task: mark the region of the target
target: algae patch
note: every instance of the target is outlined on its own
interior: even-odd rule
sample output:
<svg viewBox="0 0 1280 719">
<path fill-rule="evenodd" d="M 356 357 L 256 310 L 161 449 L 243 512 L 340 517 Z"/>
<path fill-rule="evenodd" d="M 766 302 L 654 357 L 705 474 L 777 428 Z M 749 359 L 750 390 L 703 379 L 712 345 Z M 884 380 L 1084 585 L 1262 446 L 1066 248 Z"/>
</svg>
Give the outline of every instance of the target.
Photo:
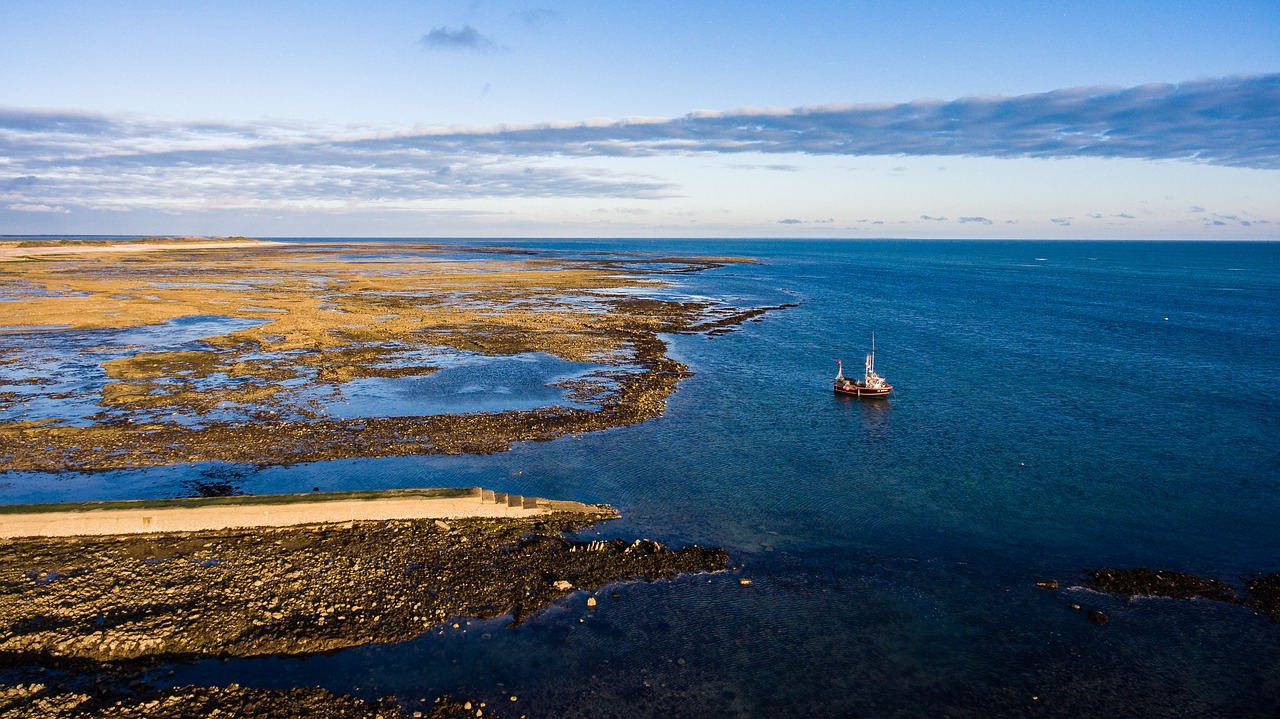
<svg viewBox="0 0 1280 719">
<path fill-rule="evenodd" d="M 721 333 L 774 308 L 738 308 L 703 299 L 683 301 L 655 296 L 673 278 L 722 266 L 728 258 L 580 256 L 496 248 L 459 250 L 421 243 L 282 244 L 225 247 L 172 247 L 163 252 L 113 253 L 99 242 L 92 254 L 62 254 L 0 265 L 0 288 L 9 287 L 7 330 L 0 333 L 0 471 L 96 471 L 215 460 L 263 465 L 336 458 L 501 451 L 518 441 L 540 440 L 640 422 L 660 414 L 687 367 L 668 358 L 662 333 Z M 548 356 L 591 369 L 549 379 L 537 406 L 515 402 L 505 409 L 474 403 L 417 412 L 412 404 L 359 417 L 343 409 L 357 389 L 436 375 L 461 353 L 475 357 Z"/>
</svg>

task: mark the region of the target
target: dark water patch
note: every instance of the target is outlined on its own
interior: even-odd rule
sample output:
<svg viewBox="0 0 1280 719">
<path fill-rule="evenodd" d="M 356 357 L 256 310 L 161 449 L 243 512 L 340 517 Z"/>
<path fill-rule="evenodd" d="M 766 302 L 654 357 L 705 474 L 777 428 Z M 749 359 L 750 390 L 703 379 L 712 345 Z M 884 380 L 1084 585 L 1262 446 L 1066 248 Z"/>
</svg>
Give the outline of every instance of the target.
<svg viewBox="0 0 1280 719">
<path fill-rule="evenodd" d="M 223 463 L 212 463 L 200 469 L 197 476 L 182 480 L 183 491 L 178 494 L 179 497 L 223 497 L 238 496 L 246 494 L 243 488 L 246 479 L 253 474 L 253 468 Z"/>
<path fill-rule="evenodd" d="M 202 482 L 193 480 L 185 485 L 189 488 L 193 497 L 222 497 L 235 496 L 244 494 L 238 485 L 228 481 L 214 481 Z"/>
</svg>

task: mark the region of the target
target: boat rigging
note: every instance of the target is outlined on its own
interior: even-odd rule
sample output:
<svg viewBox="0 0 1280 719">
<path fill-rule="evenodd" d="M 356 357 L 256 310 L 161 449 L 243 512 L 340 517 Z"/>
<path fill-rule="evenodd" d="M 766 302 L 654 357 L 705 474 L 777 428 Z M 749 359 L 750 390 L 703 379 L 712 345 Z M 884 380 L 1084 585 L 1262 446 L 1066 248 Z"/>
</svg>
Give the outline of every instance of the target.
<svg viewBox="0 0 1280 719">
<path fill-rule="evenodd" d="M 892 385 L 888 384 L 885 379 L 876 373 L 874 366 L 875 344 L 873 335 L 871 352 L 866 356 L 864 378 L 861 382 L 844 377 L 842 361 L 837 358 L 838 372 L 834 382 L 834 393 L 862 398 L 888 398 L 893 389 Z"/>
</svg>

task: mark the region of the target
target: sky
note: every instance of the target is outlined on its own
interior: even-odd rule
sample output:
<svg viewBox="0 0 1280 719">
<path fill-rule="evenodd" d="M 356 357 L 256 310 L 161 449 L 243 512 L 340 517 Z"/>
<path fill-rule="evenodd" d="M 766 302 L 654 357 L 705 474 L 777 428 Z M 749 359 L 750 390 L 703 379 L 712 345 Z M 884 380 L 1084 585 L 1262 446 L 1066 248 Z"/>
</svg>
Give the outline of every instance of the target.
<svg viewBox="0 0 1280 719">
<path fill-rule="evenodd" d="M 431 237 L 707 237 L 1280 239 L 1280 2 L 1265 0 L 1202 2 L 1055 1 L 887 2 L 408 2 L 24 2 L 0 0 L 0 235 L 66 234 Z"/>
</svg>

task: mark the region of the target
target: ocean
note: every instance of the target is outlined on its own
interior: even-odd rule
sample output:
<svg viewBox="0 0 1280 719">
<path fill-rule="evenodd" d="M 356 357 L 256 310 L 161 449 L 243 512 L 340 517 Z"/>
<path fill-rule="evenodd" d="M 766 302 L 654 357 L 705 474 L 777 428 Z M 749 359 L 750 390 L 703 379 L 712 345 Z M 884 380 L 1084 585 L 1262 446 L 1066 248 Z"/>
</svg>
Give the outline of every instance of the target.
<svg viewBox="0 0 1280 719">
<path fill-rule="evenodd" d="M 516 627 L 506 618 L 425 633 L 415 640 L 310 657 L 216 660 L 165 668 L 156 675 L 172 685 L 232 683 L 272 688 L 312 685 L 369 698 L 392 694 L 409 701 L 446 692 L 480 698 L 507 714 L 550 717 L 993 716 L 1276 716 L 1280 706 L 1280 625 L 1243 607 L 1207 601 L 1117 597 L 1084 589 L 1085 569 L 1144 566 L 1184 571 L 1233 583 L 1280 568 L 1280 243 L 928 241 L 485 240 L 492 244 L 576 254 L 739 255 L 759 260 L 676 277 L 666 296 L 710 298 L 744 307 L 795 303 L 722 336 L 668 336 L 671 354 L 691 368 L 661 417 L 639 425 L 521 445 L 497 455 L 346 460 L 278 468 L 224 468 L 247 493 L 473 485 L 527 495 L 611 503 L 623 516 L 586 534 L 721 546 L 732 554 L 733 571 L 606 587 L 590 613 L 578 593 Z M 0 478 L 0 503 L 165 496 L 208 467 L 182 467 L 59 477 L 21 472 Z M 832 396 L 837 357 L 856 375 L 875 335 L 876 369 L 896 387 L 887 402 Z M 1109 616 L 1101 626 L 1072 604 Z M 1056 591 L 1035 584 L 1058 579 Z"/>
</svg>

